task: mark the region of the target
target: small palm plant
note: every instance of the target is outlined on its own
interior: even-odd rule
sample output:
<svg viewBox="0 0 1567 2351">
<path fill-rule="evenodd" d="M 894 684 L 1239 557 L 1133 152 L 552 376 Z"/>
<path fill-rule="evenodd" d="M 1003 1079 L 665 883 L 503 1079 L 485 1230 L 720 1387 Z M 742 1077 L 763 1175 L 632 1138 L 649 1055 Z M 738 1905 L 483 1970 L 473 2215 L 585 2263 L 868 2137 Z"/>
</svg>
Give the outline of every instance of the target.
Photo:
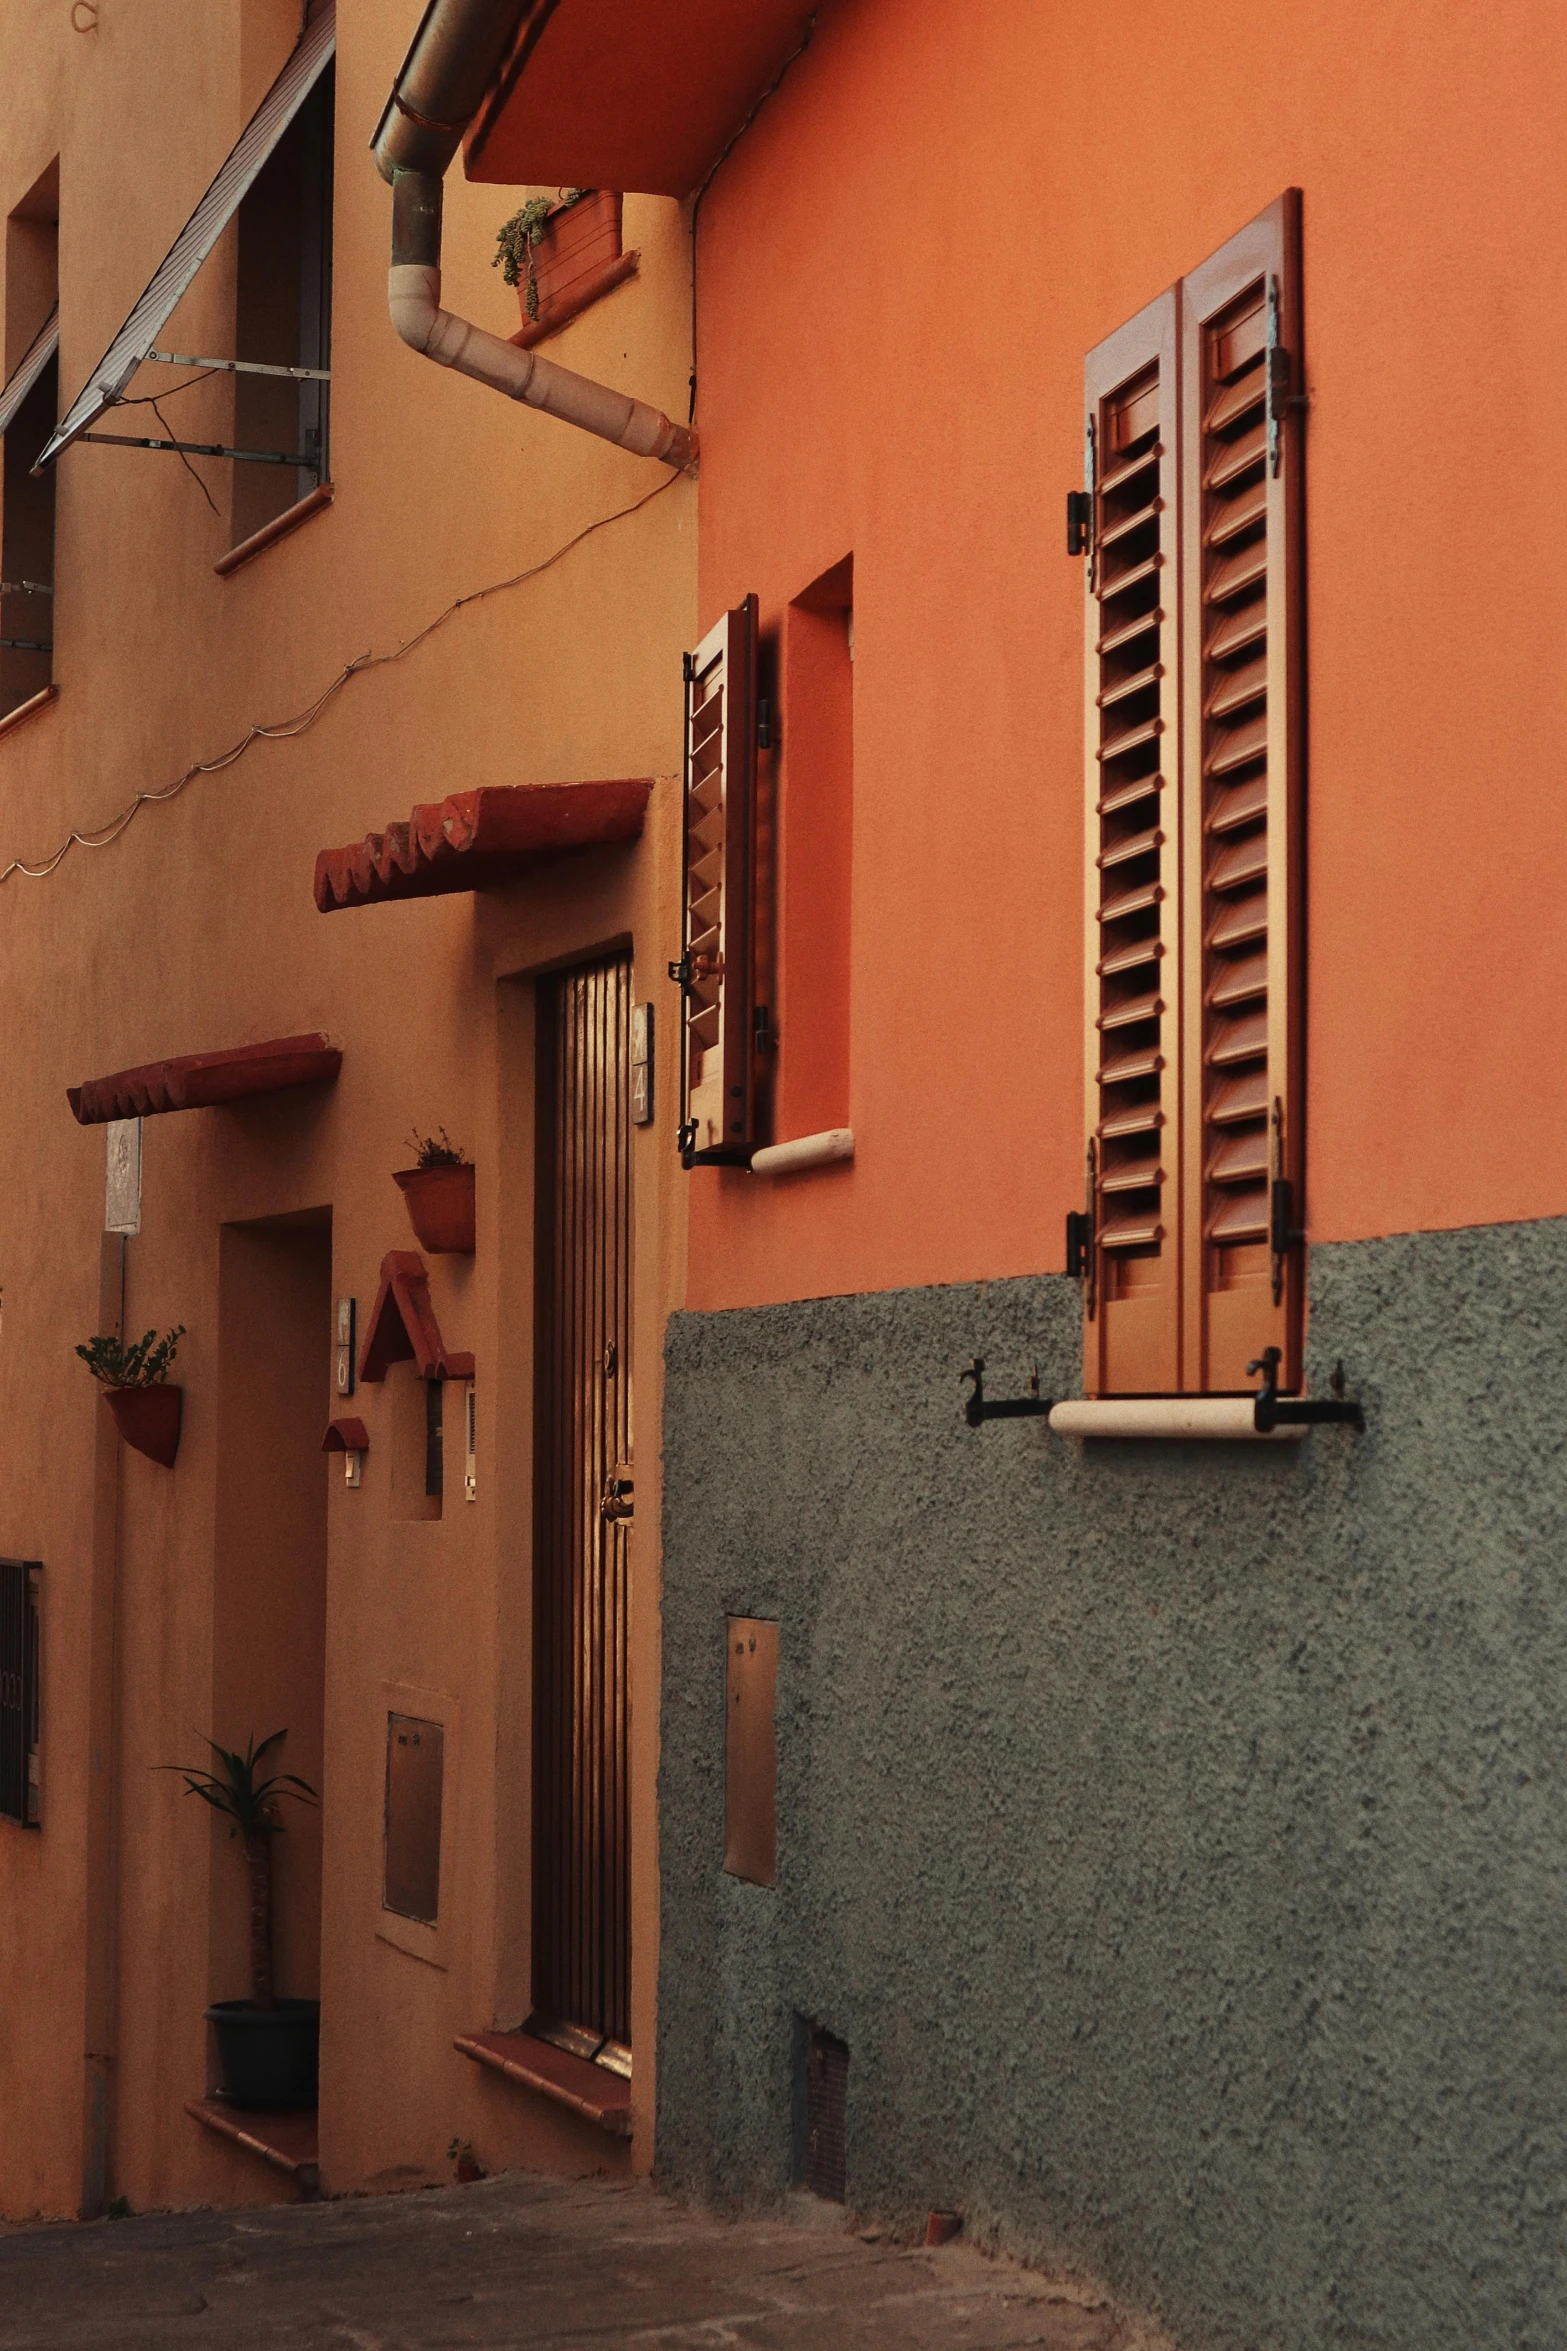
<svg viewBox="0 0 1567 2351">
<path fill-rule="evenodd" d="M 243 1755 L 207 1740 L 219 1768 L 169 1765 L 158 1767 L 181 1774 L 189 1790 L 230 1821 L 230 1836 L 243 1838 L 249 1870 L 252 2007 L 269 2012 L 275 2007 L 272 1923 L 272 1838 L 285 1827 L 277 1808 L 282 1797 L 315 1804 L 316 1790 L 292 1773 L 257 1778 L 263 1758 L 286 1739 L 287 1730 L 279 1730 L 257 1744 L 252 1736 Z"/>
</svg>

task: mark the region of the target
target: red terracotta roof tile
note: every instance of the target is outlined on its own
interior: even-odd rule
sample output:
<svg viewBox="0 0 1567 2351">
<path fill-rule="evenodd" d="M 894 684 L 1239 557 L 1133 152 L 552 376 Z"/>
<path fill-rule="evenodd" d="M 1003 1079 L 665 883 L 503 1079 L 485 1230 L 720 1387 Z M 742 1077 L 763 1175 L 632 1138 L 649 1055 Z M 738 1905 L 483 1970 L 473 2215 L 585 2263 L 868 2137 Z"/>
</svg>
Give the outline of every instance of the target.
<svg viewBox="0 0 1567 2351">
<path fill-rule="evenodd" d="M 429 1293 L 427 1271 L 417 1251 L 391 1251 L 382 1260 L 380 1286 L 369 1320 L 358 1369 L 360 1381 L 382 1381 L 391 1363 L 413 1358 L 419 1378 L 469 1380 L 475 1376 L 474 1355 L 446 1350 Z"/>
<path fill-rule="evenodd" d="M 223 1104 L 297 1086 L 336 1080 L 342 1061 L 342 1052 L 317 1031 L 221 1051 L 178 1057 L 132 1068 L 67 1089 L 67 1098 L 79 1123 L 90 1124 Z"/>
<path fill-rule="evenodd" d="M 652 780 L 635 778 L 535 786 L 483 786 L 415 807 L 410 818 L 356 843 L 319 852 L 315 872 L 315 901 L 322 912 L 393 900 L 475 890 L 511 880 L 533 863 L 572 850 L 635 839 L 640 835 Z"/>
</svg>

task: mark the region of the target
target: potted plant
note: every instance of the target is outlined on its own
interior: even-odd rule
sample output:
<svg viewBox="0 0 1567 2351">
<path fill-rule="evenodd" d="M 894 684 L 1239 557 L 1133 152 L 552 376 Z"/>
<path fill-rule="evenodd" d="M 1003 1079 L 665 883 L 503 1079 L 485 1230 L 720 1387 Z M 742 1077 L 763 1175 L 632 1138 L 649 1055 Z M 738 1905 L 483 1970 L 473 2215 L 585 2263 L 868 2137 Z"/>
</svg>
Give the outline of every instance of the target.
<svg viewBox="0 0 1567 2351">
<path fill-rule="evenodd" d="M 567 210 L 589 192 L 579 188 L 564 188 L 555 200 L 542 197 L 531 197 L 497 232 L 497 249 L 491 265 L 502 268 L 506 284 L 519 288 L 525 326 L 538 321 L 540 313 L 537 250 L 553 217 Z"/>
<path fill-rule="evenodd" d="M 475 1248 L 475 1169 L 460 1146 L 452 1146 L 443 1127 L 438 1137 L 413 1134 L 410 1142 L 416 1154 L 416 1167 L 394 1173 L 394 1180 L 404 1193 L 413 1229 L 422 1247 L 433 1254 L 472 1253 Z"/>
<path fill-rule="evenodd" d="M 263 1759 L 288 1736 L 282 1729 L 256 1744 L 252 1737 L 242 1755 L 207 1740 L 219 1768 L 170 1765 L 159 1767 L 181 1774 L 189 1790 L 230 1821 L 230 1835 L 243 1841 L 249 1874 L 251 1998 L 214 2002 L 204 2013 L 215 2029 L 224 2097 L 238 2107 L 278 2109 L 313 2107 L 317 2102 L 320 2001 L 277 1997 L 274 1986 L 272 1840 L 284 1827 L 278 1808 L 282 1797 L 315 1804 L 316 1791 L 292 1773 L 257 1777 Z"/>
<path fill-rule="evenodd" d="M 158 1339 L 152 1329 L 127 1347 L 114 1335 L 96 1335 L 74 1350 L 105 1389 L 105 1399 L 124 1441 L 156 1462 L 172 1468 L 177 1454 L 182 1418 L 182 1388 L 168 1382 L 167 1375 L 185 1326 L 177 1326 Z"/>
</svg>

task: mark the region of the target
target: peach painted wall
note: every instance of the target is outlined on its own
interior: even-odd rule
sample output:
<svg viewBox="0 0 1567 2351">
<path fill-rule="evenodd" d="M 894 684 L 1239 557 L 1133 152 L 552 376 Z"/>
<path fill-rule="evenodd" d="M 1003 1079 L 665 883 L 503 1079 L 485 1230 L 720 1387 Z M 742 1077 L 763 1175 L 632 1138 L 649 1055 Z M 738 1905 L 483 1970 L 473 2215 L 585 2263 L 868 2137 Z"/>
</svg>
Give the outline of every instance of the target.
<svg viewBox="0 0 1567 2351">
<path fill-rule="evenodd" d="M 383 1253 L 414 1245 L 392 1177 L 411 1127 L 448 1128 L 478 1162 L 478 1255 L 429 1261 L 447 1341 L 478 1355 L 479 1500 L 463 1504 L 459 1454 L 439 1524 L 396 1520 L 387 1493 L 392 1397 L 366 1384 L 353 1403 L 372 1433 L 362 1490 L 328 1489 L 321 1756 L 323 2076 L 322 2171 L 329 2189 L 448 2177 L 447 2141 L 468 2137 L 485 2163 L 626 2164 L 623 2149 L 480 2075 L 452 2050 L 453 2033 L 521 2019 L 528 1991 L 531 1302 L 531 971 L 629 941 L 638 995 L 663 999 L 678 938 L 679 650 L 694 639 L 695 489 L 677 480 L 642 513 L 597 532 L 536 581 L 468 606 L 405 661 L 359 678 L 306 734 L 267 744 L 138 818 L 112 848 L 73 851 L 50 879 L 0 883 L 0 987 L 8 1037 L 0 1115 L 0 1553 L 43 1560 L 44 1829 L 0 1830 L 0 2213 L 74 2213 L 89 2166 L 94 2081 L 113 2085 L 109 2188 L 138 2206 L 257 2201 L 292 2189 L 185 2118 L 209 2081 L 204 2003 L 242 1968 L 232 1850 L 157 1764 L 189 1756 L 219 1704 L 310 1703 L 260 1655 L 250 1689 L 223 1649 L 244 1637 L 243 1580 L 264 1573 L 223 1476 L 252 1474 L 222 1431 L 225 1226 L 330 1213 L 331 1288 L 369 1310 Z M 397 343 L 384 314 L 390 202 L 365 146 L 419 13 L 413 0 L 339 0 L 332 508 L 225 580 L 211 566 L 229 542 L 226 468 L 203 462 L 217 516 L 175 458 L 81 445 L 60 461 L 55 704 L 0 738 L 0 863 L 47 850 L 264 721 L 301 711 L 354 655 L 395 646 L 464 594 L 523 571 L 671 477 L 426 364 Z M 74 396 L 290 48 L 298 0 L 169 0 L 157 9 L 102 8 L 97 34 L 73 34 L 67 8 L 0 10 L 0 215 L 61 156 L 62 388 Z M 118 1304 L 115 1251 L 100 1282 L 105 1136 L 71 1120 L 64 1087 L 144 1060 L 321 1027 L 345 1048 L 336 1087 L 146 1122 L 143 1229 L 125 1245 L 127 1326 L 184 1322 L 185 1435 L 173 1473 L 104 1445 L 97 1393 L 70 1350 Z M 459 787 L 640 774 L 658 776 L 641 844 L 587 855 L 495 893 L 318 916 L 310 892 L 315 855 Z M 634 2165 L 651 2162 L 658 1646 L 658 1383 L 663 1312 L 683 1293 L 685 1188 L 674 1154 L 673 1055 L 662 1054 L 658 1122 L 636 1136 L 638 1507 L 633 1663 Z M 412 1950 L 379 1932 L 385 1692 L 412 1685 L 452 1712 L 440 1948 Z M 685 231 L 672 201 L 631 199 L 626 224 L 643 269 L 550 346 L 567 363 L 675 409 L 690 368 Z M 453 175 L 446 201 L 446 300 L 502 334 L 520 315 L 489 254 L 514 194 Z M 232 352 L 233 236 L 221 243 L 166 332 L 173 349 Z M 200 439 L 225 431 L 225 392 L 203 387 L 172 408 Z M 119 1853 L 102 1863 L 105 1796 L 118 1791 Z M 297 1916 L 282 1932 L 283 1965 L 309 1973 Z M 320 1367 L 309 1412 L 323 1431 L 333 1405 Z M 118 1573 L 117 1701 L 105 1698 Z"/>
<path fill-rule="evenodd" d="M 1063 494 L 1081 482 L 1083 354 L 1293 183 L 1304 190 L 1309 656 L 1307 1215 L 1314 1240 L 1567 1211 L 1567 1110 L 1541 1030 L 1567 981 L 1567 842 L 1557 808 L 1567 686 L 1555 558 L 1567 463 L 1548 400 L 1567 346 L 1567 245 L 1560 234 L 1558 97 L 1567 67 L 1567 17 L 1541 0 L 1480 12 L 1458 0 L 1284 0 L 1106 8 L 841 0 L 707 192 L 700 215 L 701 625 L 755 589 L 765 632 L 824 567 L 853 551 L 855 606 L 851 1099 L 856 1165 L 780 1184 L 709 1170 L 693 1177 L 690 1304 L 705 1306 L 1060 1268 L 1064 1214 L 1081 1196 L 1081 566 L 1064 556 Z"/>
</svg>

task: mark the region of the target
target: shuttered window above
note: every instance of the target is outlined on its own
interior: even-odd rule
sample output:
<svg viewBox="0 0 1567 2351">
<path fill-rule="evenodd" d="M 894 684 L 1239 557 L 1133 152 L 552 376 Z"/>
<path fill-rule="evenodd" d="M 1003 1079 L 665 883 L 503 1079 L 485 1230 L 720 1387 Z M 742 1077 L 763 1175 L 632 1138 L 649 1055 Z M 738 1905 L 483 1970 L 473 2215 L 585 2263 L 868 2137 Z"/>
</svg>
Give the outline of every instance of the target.
<svg viewBox="0 0 1567 2351">
<path fill-rule="evenodd" d="M 747 1164 L 755 1141 L 756 1090 L 752 970 L 756 775 L 756 600 L 754 595 L 725 615 L 686 662 L 686 751 L 684 793 L 684 911 L 681 961 L 673 970 L 682 987 L 683 1021 L 681 1151 L 685 1164 Z"/>
<path fill-rule="evenodd" d="M 1091 1394 L 1234 1391 L 1252 1384 L 1246 1365 L 1279 1344 L 1287 1386 L 1299 1380 L 1300 1026 L 1300 426 L 1290 387 L 1299 377 L 1298 197 L 1289 195 L 1089 356 L 1086 379 L 1091 524 L 1087 605 L 1088 744 L 1088 1204 L 1093 1236 L 1085 1272 L 1085 1379 Z"/>
</svg>

